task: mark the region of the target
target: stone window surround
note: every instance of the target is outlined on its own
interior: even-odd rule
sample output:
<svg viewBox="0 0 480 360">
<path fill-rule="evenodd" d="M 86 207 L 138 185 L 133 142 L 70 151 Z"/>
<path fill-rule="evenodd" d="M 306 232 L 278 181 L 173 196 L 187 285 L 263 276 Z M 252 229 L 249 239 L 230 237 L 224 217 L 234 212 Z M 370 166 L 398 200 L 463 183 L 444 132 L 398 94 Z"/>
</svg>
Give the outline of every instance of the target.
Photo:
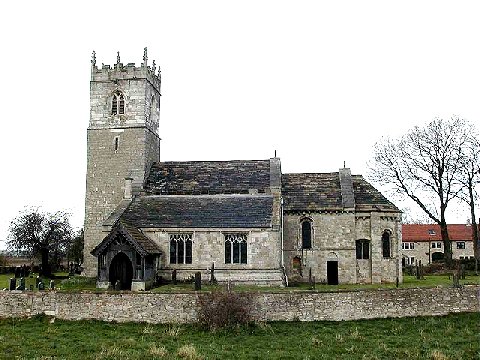
<svg viewBox="0 0 480 360">
<path fill-rule="evenodd" d="M 459 249 L 465 249 L 466 247 L 466 245 L 464 241 L 457 241 L 456 244 L 456 248 Z"/>
<path fill-rule="evenodd" d="M 370 259 L 370 240 L 366 239 L 358 239 L 355 241 L 356 247 L 356 259 L 359 260 L 366 260 Z"/>
<path fill-rule="evenodd" d="M 391 258 L 392 244 L 392 231 L 389 229 L 385 229 L 382 233 L 382 252 L 383 258 Z"/>
<path fill-rule="evenodd" d="M 307 216 L 302 216 L 299 221 L 298 236 L 299 241 L 297 246 L 298 250 L 310 250 L 314 249 L 315 237 L 315 232 L 314 223 L 312 218 Z M 310 232 L 311 230 L 310 239 L 310 247 L 303 247 L 303 223 L 305 222 L 309 222 L 310 224 Z"/>
<path fill-rule="evenodd" d="M 225 264 L 232 265 L 246 265 L 248 262 L 248 242 L 249 232 L 224 232 L 223 234 L 225 239 L 224 243 L 225 259 Z M 238 259 L 235 259 L 235 244 L 238 244 Z"/>
<path fill-rule="evenodd" d="M 179 265 L 188 264 L 192 264 L 193 260 L 192 255 L 193 242 L 194 234 L 193 232 L 173 232 L 169 234 L 169 264 Z M 183 252 L 182 259 L 179 259 L 178 249 L 179 251 L 178 242 L 183 242 Z M 175 255 L 172 259 L 172 242 L 176 242 L 175 251 L 174 250 Z M 187 243 L 191 244 L 187 247 Z M 172 262 L 172 260 L 173 259 L 176 261 Z"/>
<path fill-rule="evenodd" d="M 126 105 L 125 96 L 123 92 L 117 89 L 112 94 L 110 98 L 110 105 L 111 115 L 116 116 L 125 114 Z"/>
<path fill-rule="evenodd" d="M 438 249 L 442 248 L 442 243 L 440 242 L 434 241 L 436 242 L 431 242 L 431 248 L 434 249 Z"/>
</svg>

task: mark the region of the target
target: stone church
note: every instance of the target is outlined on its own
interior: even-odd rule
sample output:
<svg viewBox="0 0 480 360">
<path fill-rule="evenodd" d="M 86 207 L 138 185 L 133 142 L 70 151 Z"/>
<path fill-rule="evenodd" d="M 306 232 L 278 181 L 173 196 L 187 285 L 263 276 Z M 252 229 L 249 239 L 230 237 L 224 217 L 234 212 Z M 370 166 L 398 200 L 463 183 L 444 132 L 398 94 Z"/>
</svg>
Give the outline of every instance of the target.
<svg viewBox="0 0 480 360">
<path fill-rule="evenodd" d="M 309 281 L 310 275 L 316 281 L 330 284 L 347 283 L 373 283 L 402 281 L 400 252 L 401 244 L 401 211 L 360 175 L 352 175 L 348 167 L 332 173 L 304 173 L 282 174 L 280 158 L 257 160 L 161 162 L 159 130 L 161 75 L 154 62 L 149 67 L 146 48 L 139 68 L 133 63 L 123 64 L 118 54 L 116 64 L 98 66 L 93 52 L 90 87 L 90 120 L 87 132 L 87 161 L 85 225 L 85 275 L 97 277 L 97 285 L 104 288 L 116 284 L 123 289 L 142 290 L 150 288 L 157 278 L 171 279 L 174 269 L 178 279 L 187 279 L 200 270 L 203 279 L 208 279 L 213 266 L 216 280 L 265 285 L 285 285 L 289 281 Z"/>
</svg>

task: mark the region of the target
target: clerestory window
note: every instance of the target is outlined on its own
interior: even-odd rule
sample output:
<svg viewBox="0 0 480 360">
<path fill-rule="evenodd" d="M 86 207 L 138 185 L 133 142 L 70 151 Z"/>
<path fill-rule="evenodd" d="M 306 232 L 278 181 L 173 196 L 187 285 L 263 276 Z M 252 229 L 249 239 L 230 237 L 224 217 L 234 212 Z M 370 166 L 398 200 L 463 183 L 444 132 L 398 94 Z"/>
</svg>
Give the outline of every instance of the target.
<svg viewBox="0 0 480 360">
<path fill-rule="evenodd" d="M 125 113 L 125 105 L 124 94 L 119 91 L 117 91 L 113 94 L 112 99 L 111 114 L 114 115 L 120 115 Z"/>
<path fill-rule="evenodd" d="M 225 235 L 225 264 L 247 264 L 247 233 L 230 233 Z"/>
<path fill-rule="evenodd" d="M 177 233 L 175 234 L 170 234 L 170 264 L 192 264 L 192 233 Z"/>
<path fill-rule="evenodd" d="M 365 239 L 360 239 L 362 240 L 356 240 L 356 258 L 359 259 L 369 259 L 370 245 L 370 241 Z"/>
</svg>

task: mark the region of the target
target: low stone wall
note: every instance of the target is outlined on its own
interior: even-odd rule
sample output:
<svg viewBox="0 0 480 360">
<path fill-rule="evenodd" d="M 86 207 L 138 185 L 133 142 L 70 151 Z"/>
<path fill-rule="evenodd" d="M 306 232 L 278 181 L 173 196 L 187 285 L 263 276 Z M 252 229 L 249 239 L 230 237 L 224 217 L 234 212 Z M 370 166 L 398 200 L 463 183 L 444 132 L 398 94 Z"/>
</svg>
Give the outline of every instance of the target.
<svg viewBox="0 0 480 360">
<path fill-rule="evenodd" d="M 255 293 L 252 298 L 252 305 L 254 318 L 261 321 L 294 320 L 306 321 L 323 320 L 337 321 L 376 318 L 439 315 L 458 312 L 480 312 L 479 296 L 480 286 L 466 286 L 461 288 L 402 289 L 370 290 L 347 292 L 297 292 Z M 172 294 L 142 293 L 69 293 L 50 291 L 38 292 L 0 291 L 0 317 L 20 317 L 44 314 L 67 320 L 96 319 L 104 321 L 162 323 L 183 323 L 196 321 L 197 294 L 193 293 Z"/>
</svg>

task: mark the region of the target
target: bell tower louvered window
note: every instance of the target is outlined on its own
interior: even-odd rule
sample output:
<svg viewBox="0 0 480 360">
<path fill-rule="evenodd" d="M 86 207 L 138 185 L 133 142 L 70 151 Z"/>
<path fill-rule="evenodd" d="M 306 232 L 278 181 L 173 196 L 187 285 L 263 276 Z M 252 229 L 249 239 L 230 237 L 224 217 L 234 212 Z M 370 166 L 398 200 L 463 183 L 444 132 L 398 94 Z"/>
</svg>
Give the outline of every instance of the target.
<svg viewBox="0 0 480 360">
<path fill-rule="evenodd" d="M 125 102 L 124 95 L 120 91 L 116 91 L 113 95 L 112 97 L 111 112 L 112 115 L 120 115 L 125 114 Z"/>
</svg>

